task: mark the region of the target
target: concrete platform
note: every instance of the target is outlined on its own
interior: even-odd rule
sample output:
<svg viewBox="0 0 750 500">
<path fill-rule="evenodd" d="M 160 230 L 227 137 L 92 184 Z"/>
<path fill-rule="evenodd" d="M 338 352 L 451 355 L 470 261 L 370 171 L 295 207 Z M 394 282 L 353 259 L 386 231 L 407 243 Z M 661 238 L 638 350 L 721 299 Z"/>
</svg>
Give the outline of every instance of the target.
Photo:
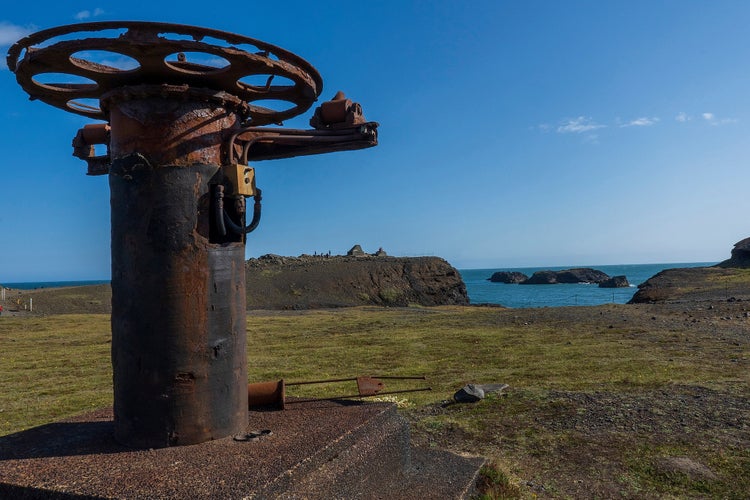
<svg viewBox="0 0 750 500">
<path fill-rule="evenodd" d="M 257 439 L 238 441 L 231 437 L 197 445 L 149 450 L 135 450 L 121 446 L 113 440 L 112 409 L 104 409 L 0 438 L 0 498 L 37 499 L 125 498 L 130 499 L 183 498 L 287 498 L 438 499 L 465 498 L 472 494 L 478 471 L 485 460 L 481 458 L 465 458 L 440 450 L 411 448 L 408 425 L 392 404 L 332 402 L 291 403 L 285 411 L 250 411 L 248 431 L 272 431 Z"/>
</svg>

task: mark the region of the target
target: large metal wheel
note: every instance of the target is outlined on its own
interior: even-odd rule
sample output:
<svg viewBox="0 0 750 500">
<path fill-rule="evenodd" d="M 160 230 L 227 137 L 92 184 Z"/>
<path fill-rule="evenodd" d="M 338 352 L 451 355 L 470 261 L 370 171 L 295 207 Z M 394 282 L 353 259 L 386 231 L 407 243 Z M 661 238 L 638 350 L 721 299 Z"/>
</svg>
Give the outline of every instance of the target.
<svg viewBox="0 0 750 500">
<path fill-rule="evenodd" d="M 294 54 L 270 44 L 232 33 L 184 25 L 144 22 L 99 22 L 69 25 L 41 31 L 23 38 L 10 48 L 7 58 L 8 67 L 16 74 L 17 81 L 31 97 L 65 110 L 95 119 L 107 120 L 107 110 L 102 108 L 99 99 L 108 92 L 128 86 L 143 85 L 183 86 L 187 89 L 206 89 L 230 94 L 247 103 L 244 113 L 248 125 L 262 125 L 281 122 L 305 112 L 315 101 L 322 91 L 322 78 L 311 64 Z"/>
</svg>

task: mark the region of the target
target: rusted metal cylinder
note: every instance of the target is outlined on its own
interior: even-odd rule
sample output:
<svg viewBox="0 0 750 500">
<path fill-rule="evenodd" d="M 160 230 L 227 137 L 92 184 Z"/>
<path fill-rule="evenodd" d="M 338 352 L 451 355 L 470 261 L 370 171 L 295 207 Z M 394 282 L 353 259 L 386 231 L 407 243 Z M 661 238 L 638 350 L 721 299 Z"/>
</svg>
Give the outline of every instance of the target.
<svg viewBox="0 0 750 500">
<path fill-rule="evenodd" d="M 272 407 L 283 410 L 285 407 L 285 381 L 283 379 L 276 381 L 270 381 L 253 383 L 247 384 L 248 400 L 248 407 L 252 409 L 263 407 Z"/>
<path fill-rule="evenodd" d="M 115 438 L 122 444 L 135 447 L 158 447 L 194 444 L 243 432 L 247 424 L 247 377 L 245 311 L 244 241 L 212 241 L 210 185 L 221 181 L 220 159 L 222 131 L 238 127 L 239 117 L 232 108 L 212 99 L 191 99 L 190 93 L 142 95 L 110 95 L 103 101 L 110 109 L 112 166 L 110 170 L 112 243 L 112 345 Z"/>
</svg>

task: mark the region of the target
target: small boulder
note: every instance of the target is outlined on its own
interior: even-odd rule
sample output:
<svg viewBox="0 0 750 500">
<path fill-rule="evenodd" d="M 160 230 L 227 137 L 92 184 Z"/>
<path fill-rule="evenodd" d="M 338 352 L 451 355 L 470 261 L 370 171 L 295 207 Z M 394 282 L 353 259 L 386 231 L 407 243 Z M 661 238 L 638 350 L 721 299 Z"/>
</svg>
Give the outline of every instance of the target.
<svg viewBox="0 0 750 500">
<path fill-rule="evenodd" d="M 473 384 L 467 384 L 461 389 L 455 393 L 453 398 L 456 402 L 461 403 L 473 403 L 481 400 L 485 398 L 485 393 L 481 387 Z"/>
<path fill-rule="evenodd" d="M 453 398 L 456 403 L 473 403 L 484 399 L 487 394 L 500 393 L 509 386 L 505 384 L 492 383 L 494 384 L 468 384 L 454 394 Z"/>
</svg>

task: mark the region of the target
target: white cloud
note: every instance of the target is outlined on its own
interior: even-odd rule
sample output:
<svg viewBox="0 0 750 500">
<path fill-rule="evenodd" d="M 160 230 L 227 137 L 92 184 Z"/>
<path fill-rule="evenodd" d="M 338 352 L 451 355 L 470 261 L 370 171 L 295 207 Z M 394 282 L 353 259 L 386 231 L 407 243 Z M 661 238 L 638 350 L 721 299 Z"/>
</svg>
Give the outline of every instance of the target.
<svg viewBox="0 0 750 500">
<path fill-rule="evenodd" d="M 704 120 L 710 125 L 715 126 L 738 122 L 738 119 L 734 118 L 720 118 L 722 119 L 717 118 L 715 114 L 710 112 L 705 112 L 701 114 L 701 115 Z"/>
<path fill-rule="evenodd" d="M 36 27 L 32 26 L 21 26 L 5 21 L 0 21 L 0 48 L 7 48 L 24 37 L 36 30 Z M 0 62 L 0 72 L 8 69 L 5 59 L 4 57 Z"/>
<path fill-rule="evenodd" d="M 595 144 L 599 144 L 599 137 L 598 135 L 594 133 L 589 133 L 591 134 L 587 134 L 583 137 L 583 141 L 584 143 Z"/>
<path fill-rule="evenodd" d="M 0 21 L 0 47 L 8 47 L 17 41 L 35 30 L 34 26 L 20 26 L 4 21 Z"/>
<path fill-rule="evenodd" d="M 689 121 L 693 118 L 684 112 L 681 112 L 676 115 L 675 120 L 682 123 Z"/>
<path fill-rule="evenodd" d="M 659 117 L 640 117 L 629 122 L 622 124 L 621 127 L 627 127 L 636 126 L 638 127 L 651 126 L 659 121 Z"/>
<path fill-rule="evenodd" d="M 558 133 L 583 133 L 606 127 L 606 125 L 598 124 L 589 117 L 579 116 L 579 117 L 567 120 L 561 123 L 556 129 Z"/>
<path fill-rule="evenodd" d="M 100 8 L 95 8 L 93 11 L 87 10 L 80 11 L 74 15 L 75 19 L 81 21 L 93 17 L 97 17 L 102 15 L 106 12 Z"/>
</svg>

